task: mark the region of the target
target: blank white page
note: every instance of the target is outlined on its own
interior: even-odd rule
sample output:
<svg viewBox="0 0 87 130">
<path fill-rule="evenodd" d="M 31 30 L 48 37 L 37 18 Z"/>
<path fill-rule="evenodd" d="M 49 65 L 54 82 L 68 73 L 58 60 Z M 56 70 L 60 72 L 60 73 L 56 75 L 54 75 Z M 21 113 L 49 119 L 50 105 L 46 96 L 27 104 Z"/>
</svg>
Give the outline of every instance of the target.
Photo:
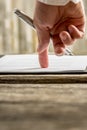
<svg viewBox="0 0 87 130">
<path fill-rule="evenodd" d="M 61 56 L 49 55 L 49 67 L 47 68 L 41 68 L 39 64 L 38 57 L 38 55 L 7 55 L 1 58 L 0 59 L 0 73 L 11 73 L 9 72 L 18 73 L 58 73 L 67 72 L 65 73 L 72 72 L 84 71 L 86 70 L 87 62 L 87 56 Z"/>
</svg>

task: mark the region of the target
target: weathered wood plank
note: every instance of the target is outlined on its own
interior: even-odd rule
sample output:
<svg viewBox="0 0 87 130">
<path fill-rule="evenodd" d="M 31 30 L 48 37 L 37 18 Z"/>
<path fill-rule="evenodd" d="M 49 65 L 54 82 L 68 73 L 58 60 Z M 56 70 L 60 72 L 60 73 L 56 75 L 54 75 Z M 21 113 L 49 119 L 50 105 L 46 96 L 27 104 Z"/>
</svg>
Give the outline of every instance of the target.
<svg viewBox="0 0 87 130">
<path fill-rule="evenodd" d="M 73 130 L 86 130 L 87 128 L 87 84 L 39 84 L 0 84 L 0 129 L 3 130 L 18 130 L 16 129 L 25 130 Z"/>
<path fill-rule="evenodd" d="M 25 74 L 23 75 L 18 75 L 20 74 L 16 75 L 18 74 L 11 75 L 8 74 L 4 75 L 0 75 L 0 83 L 7 83 L 12 84 L 12 83 L 16 84 L 20 83 L 18 84 L 22 84 L 26 83 L 24 84 L 31 83 L 35 84 L 38 83 L 36 84 L 43 83 L 41 84 L 51 83 L 49 84 L 54 83 L 87 83 L 87 75 L 85 74 L 83 74 L 79 75 L 81 74 L 77 75 L 76 74 L 74 75 L 60 75 L 62 74 L 58 75 L 54 74 L 55 75 L 45 75 L 47 74 L 41 75 L 34 75 L 36 74 L 30 75 Z"/>
</svg>

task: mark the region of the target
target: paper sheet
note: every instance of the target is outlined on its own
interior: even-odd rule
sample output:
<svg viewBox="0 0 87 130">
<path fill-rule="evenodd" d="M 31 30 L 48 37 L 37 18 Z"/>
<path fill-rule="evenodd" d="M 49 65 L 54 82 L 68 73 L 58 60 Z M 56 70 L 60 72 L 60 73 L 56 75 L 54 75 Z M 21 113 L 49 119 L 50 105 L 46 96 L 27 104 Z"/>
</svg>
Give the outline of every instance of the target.
<svg viewBox="0 0 87 130">
<path fill-rule="evenodd" d="M 87 61 L 87 56 L 61 56 L 49 55 L 49 67 L 47 68 L 40 68 L 40 66 L 38 60 L 38 56 L 36 55 L 7 55 L 1 58 L 0 59 L 0 73 L 60 73 L 67 72 L 65 73 L 72 72 L 84 72 L 86 71 Z"/>
</svg>

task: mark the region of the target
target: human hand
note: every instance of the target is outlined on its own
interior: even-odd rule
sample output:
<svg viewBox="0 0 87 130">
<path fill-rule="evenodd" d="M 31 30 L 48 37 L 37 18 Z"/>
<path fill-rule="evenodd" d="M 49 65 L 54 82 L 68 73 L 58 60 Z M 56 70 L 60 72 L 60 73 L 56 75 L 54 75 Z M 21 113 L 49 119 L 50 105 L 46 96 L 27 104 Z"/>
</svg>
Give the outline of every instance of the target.
<svg viewBox="0 0 87 130">
<path fill-rule="evenodd" d="M 44 4 L 38 1 L 37 0 L 36 6 L 34 18 L 34 24 L 37 31 L 38 39 L 39 42 L 37 52 L 38 50 L 39 56 L 39 61 L 42 68 L 48 67 L 48 49 L 50 38 L 52 39 L 54 48 L 54 51 L 56 55 L 60 55 L 64 54 L 65 49 L 67 45 L 71 45 L 75 40 L 83 37 L 84 36 L 85 26 L 85 15 L 82 3 L 80 2 L 77 4 L 72 3 L 74 2 L 69 2 L 67 5 L 63 6 L 53 6 Z"/>
</svg>

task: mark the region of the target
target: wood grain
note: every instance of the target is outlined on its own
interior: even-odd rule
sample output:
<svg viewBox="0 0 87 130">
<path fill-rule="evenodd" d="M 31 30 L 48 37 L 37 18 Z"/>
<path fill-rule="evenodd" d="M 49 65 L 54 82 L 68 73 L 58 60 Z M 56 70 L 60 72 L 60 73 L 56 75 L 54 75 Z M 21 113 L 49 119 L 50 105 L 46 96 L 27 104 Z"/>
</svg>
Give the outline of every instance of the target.
<svg viewBox="0 0 87 130">
<path fill-rule="evenodd" d="M 36 74 L 30 75 L 25 75 L 27 74 L 23 75 L 16 75 L 18 74 L 11 75 L 7 74 L 9 75 L 0 75 L 0 83 L 2 83 L 7 84 L 5 83 L 13 84 L 11 83 L 18 84 L 29 84 L 31 83 L 36 84 L 40 84 L 38 83 L 43 84 L 51 83 L 49 84 L 53 83 L 57 84 L 58 83 L 87 83 L 87 74 L 82 74 L 76 75 L 78 74 L 72 75 L 62 75 L 64 74 L 57 75 L 59 74 L 51 75 L 45 75 L 47 74 L 43 75 L 34 75 Z"/>
<path fill-rule="evenodd" d="M 17 129 L 24 130 L 87 130 L 87 84 L 0 84 L 0 129 L 3 130 L 19 130 Z"/>
</svg>

